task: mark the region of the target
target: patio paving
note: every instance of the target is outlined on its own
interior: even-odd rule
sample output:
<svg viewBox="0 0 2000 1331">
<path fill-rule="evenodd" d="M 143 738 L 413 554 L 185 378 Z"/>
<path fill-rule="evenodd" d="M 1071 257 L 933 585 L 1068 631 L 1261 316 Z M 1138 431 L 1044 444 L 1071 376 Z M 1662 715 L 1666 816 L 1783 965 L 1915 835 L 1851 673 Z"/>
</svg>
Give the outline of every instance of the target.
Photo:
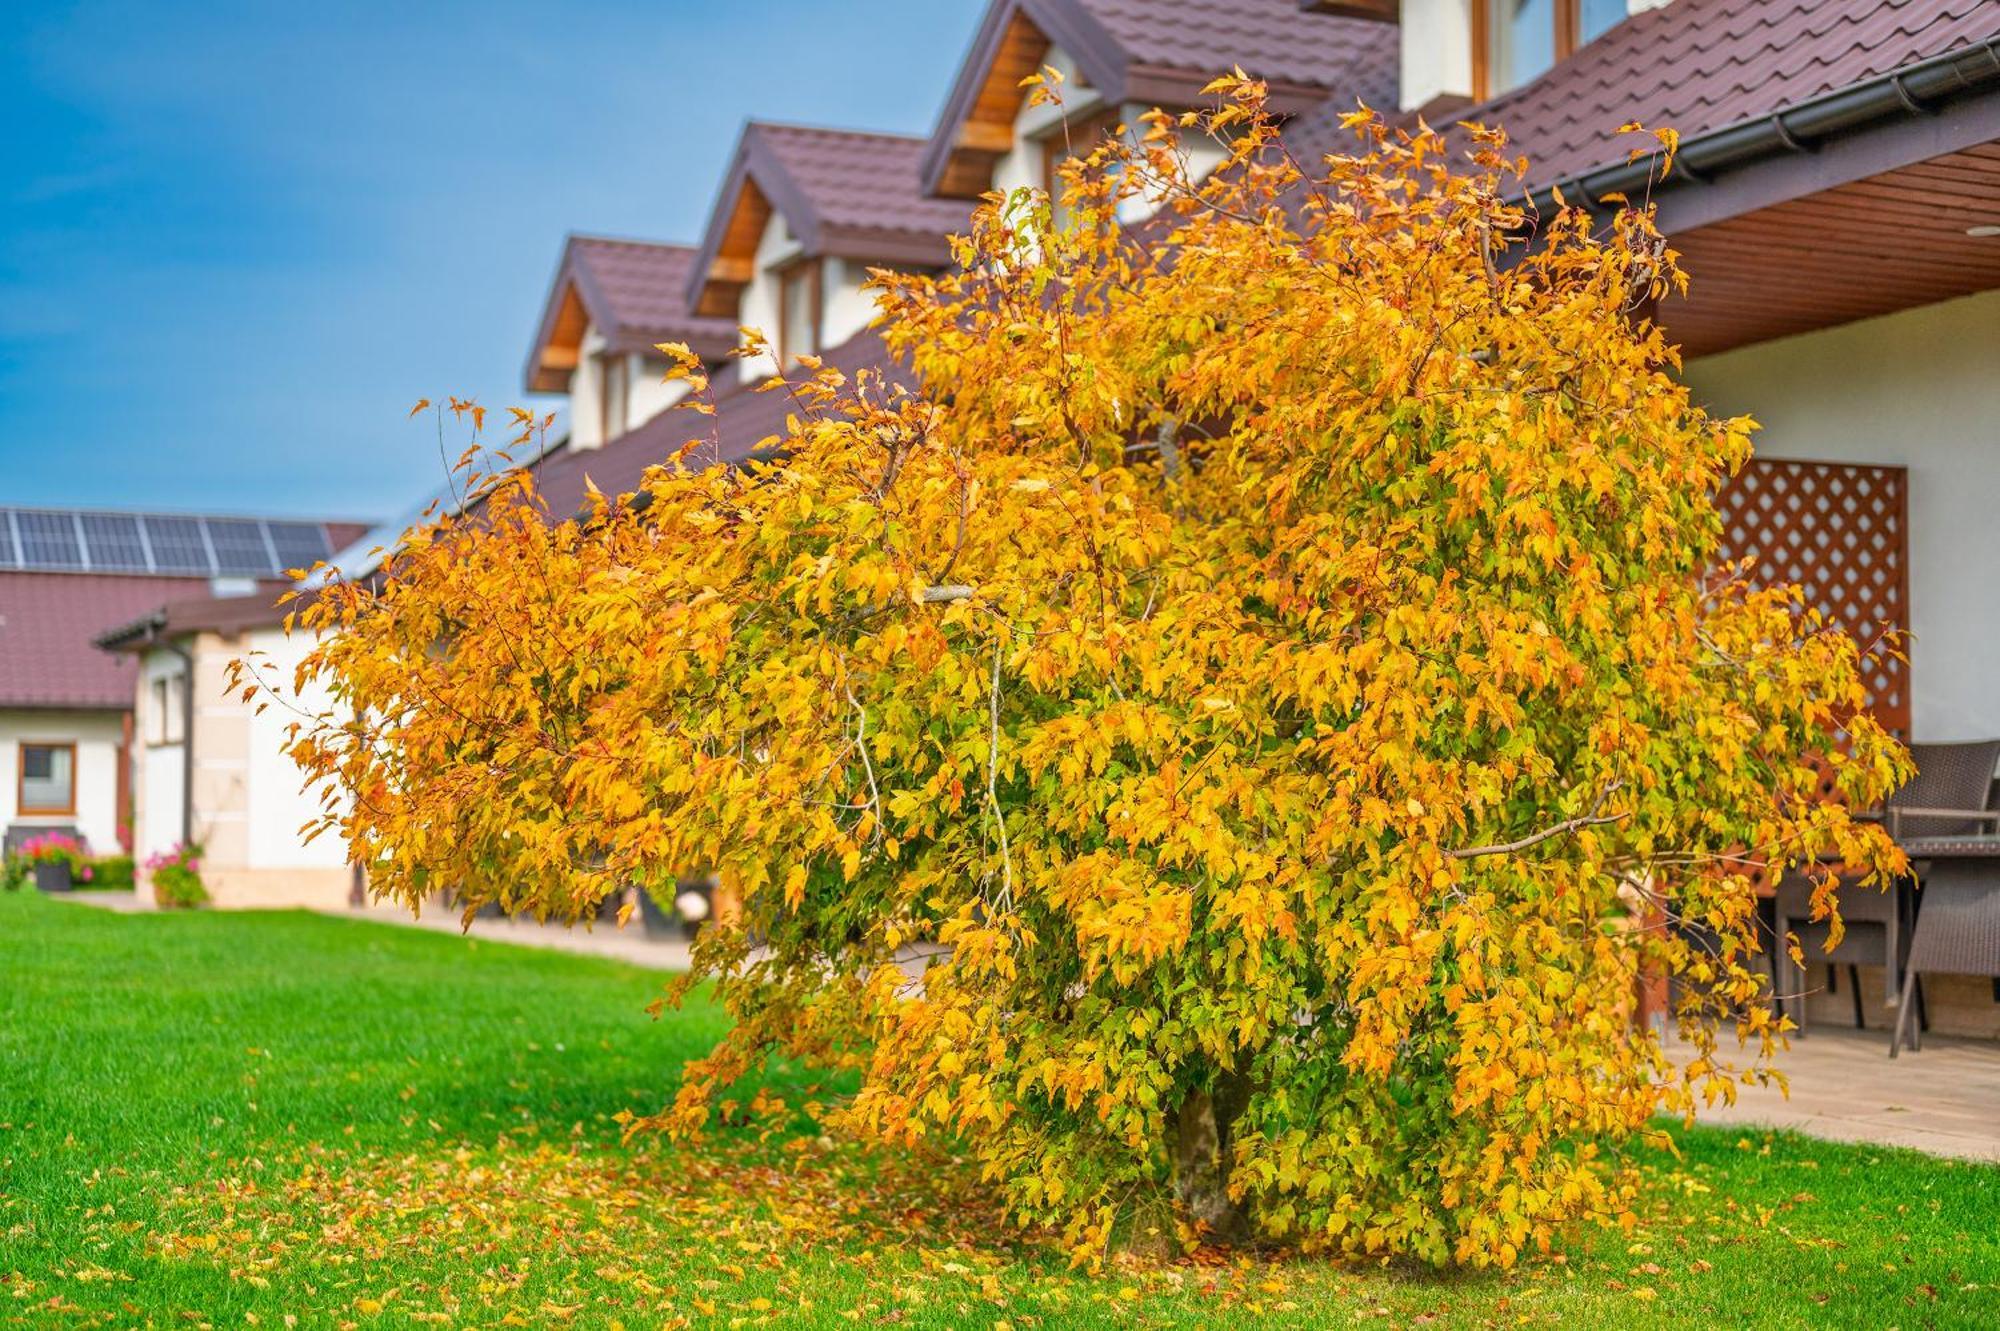
<svg viewBox="0 0 2000 1331">
<path fill-rule="evenodd" d="M 318 912 L 337 918 L 360 918 L 375 922 L 459 934 L 476 939 L 503 942 L 607 958 L 654 969 L 686 970 L 690 951 L 684 939 L 647 937 L 637 919 L 621 930 L 607 923 L 588 930 L 541 923 L 528 919 L 479 917 L 465 930 L 456 911 L 428 909 L 419 917 L 413 917 L 407 908 L 377 902 L 363 908 L 329 909 Z M 135 892 L 93 891 L 63 894 L 57 899 L 124 913 L 155 911 L 152 900 Z"/>
<path fill-rule="evenodd" d="M 366 907 L 323 911 L 327 915 L 462 934 L 475 939 L 503 942 L 607 958 L 661 970 L 686 970 L 689 960 L 689 945 L 684 939 L 648 937 L 636 918 L 622 929 L 605 922 L 587 930 L 536 921 L 530 918 L 478 917 L 465 929 L 457 912 L 427 908 L 421 916 L 413 917 L 407 908 L 373 902 Z"/>
<path fill-rule="evenodd" d="M 1882 1032 L 1815 1026 L 1774 1064 L 1790 1078 L 1789 1097 L 1775 1087 L 1741 1087 L 1736 1105 L 1702 1110 L 1697 1119 L 1704 1124 L 1783 1127 L 1831 1140 L 1910 1148 L 1941 1156 L 2000 1162 L 2000 1043 L 1926 1036 L 1922 1051 L 1888 1059 L 1888 1037 Z"/>
</svg>

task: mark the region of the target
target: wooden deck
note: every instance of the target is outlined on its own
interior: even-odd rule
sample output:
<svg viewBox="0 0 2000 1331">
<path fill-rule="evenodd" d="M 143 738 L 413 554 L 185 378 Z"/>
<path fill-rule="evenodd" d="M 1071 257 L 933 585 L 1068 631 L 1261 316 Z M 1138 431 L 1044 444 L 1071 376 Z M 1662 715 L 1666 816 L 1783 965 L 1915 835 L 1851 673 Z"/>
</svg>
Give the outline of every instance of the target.
<svg viewBox="0 0 2000 1331">
<path fill-rule="evenodd" d="M 1910 1148 L 1938 1155 L 2000 1162 L 2000 1043 L 1927 1035 L 1922 1051 L 1888 1059 L 1886 1033 L 1814 1025 L 1805 1039 L 1796 1039 L 1775 1065 L 1790 1078 L 1789 1098 L 1775 1088 L 1741 1088 L 1736 1106 L 1703 1111 L 1697 1120 L 1706 1124 L 1783 1127 L 1828 1139 Z"/>
</svg>

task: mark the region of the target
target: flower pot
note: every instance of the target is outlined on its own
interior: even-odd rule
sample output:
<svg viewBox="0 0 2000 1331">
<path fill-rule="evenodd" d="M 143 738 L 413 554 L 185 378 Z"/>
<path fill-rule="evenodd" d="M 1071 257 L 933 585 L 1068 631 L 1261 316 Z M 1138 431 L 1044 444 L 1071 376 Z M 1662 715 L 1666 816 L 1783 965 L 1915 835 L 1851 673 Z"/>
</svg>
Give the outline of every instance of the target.
<svg viewBox="0 0 2000 1331">
<path fill-rule="evenodd" d="M 37 888 L 45 893 L 59 893 L 73 891 L 72 867 L 67 861 L 45 861 L 34 864 L 34 875 Z"/>
</svg>

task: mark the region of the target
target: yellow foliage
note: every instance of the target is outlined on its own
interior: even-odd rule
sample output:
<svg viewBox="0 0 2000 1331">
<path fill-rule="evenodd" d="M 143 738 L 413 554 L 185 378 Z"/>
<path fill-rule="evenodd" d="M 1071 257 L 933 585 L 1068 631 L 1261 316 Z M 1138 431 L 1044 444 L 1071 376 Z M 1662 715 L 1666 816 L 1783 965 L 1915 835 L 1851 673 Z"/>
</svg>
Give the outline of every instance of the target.
<svg viewBox="0 0 2000 1331">
<path fill-rule="evenodd" d="M 413 903 L 435 889 L 570 920 L 629 883 L 668 897 L 684 872 L 713 869 L 743 903 L 695 952 L 737 1025 L 650 1126 L 697 1131 L 717 1090 L 775 1050 L 858 1074 L 833 1124 L 892 1141 L 958 1137 L 1024 1221 L 1054 1224 L 1086 1256 L 1106 1243 L 1126 1201 L 1169 1180 L 1173 1137 L 1189 1106 L 1241 1089 L 1225 1116 L 1227 1187 L 1265 1234 L 1343 1253 L 1506 1265 L 1579 1219 L 1629 1216 L 1633 1182 L 1617 1151 L 1656 1112 L 1725 1093 L 1783 1038 L 1767 1011 L 1750 870 L 1837 858 L 1864 875 L 1897 867 L 1887 838 L 1814 797 L 1809 755 L 1836 753 L 1846 795 L 1867 804 L 1905 770 L 1904 754 L 1863 710 L 1857 648 L 1797 604 L 1715 567 L 1717 485 L 1747 458 L 1750 422 L 1708 417 L 1669 374 L 1675 352 L 1636 311 L 1680 281 L 1647 211 L 1558 214 L 1528 248 L 1497 133 L 1455 164 L 1442 139 L 1353 116 L 1357 151 L 1308 168 L 1284 155 L 1253 84 L 1232 75 L 1223 111 L 1196 120 L 1230 155 L 1206 180 L 1189 180 L 1170 117 L 1067 168 L 1063 224 L 1030 192 L 989 203 L 945 276 L 877 275 L 894 374 L 809 369 L 774 461 L 704 469 L 697 442 L 579 522 L 545 515 L 522 475 L 490 482 L 477 520 L 420 530 L 371 586 L 333 586 L 299 613 L 323 637 L 304 668 L 336 701 L 292 746 L 301 764 L 352 797 L 329 815 L 383 893 Z M 1671 975 L 1691 1056 L 1679 1069 L 1633 1017 L 1636 980 Z M 1733 1070 L 1715 1040 L 1733 1026 L 1752 1066 Z M 1159 211 L 1134 229 L 1116 211 L 1141 198 Z"/>
</svg>

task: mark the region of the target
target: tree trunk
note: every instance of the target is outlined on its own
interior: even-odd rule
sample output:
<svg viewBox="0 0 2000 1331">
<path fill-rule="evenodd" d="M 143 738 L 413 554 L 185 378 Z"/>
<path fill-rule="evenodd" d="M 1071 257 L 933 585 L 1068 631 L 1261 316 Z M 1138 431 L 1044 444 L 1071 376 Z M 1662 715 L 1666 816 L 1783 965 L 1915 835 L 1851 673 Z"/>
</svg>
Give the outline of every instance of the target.
<svg viewBox="0 0 2000 1331">
<path fill-rule="evenodd" d="M 1182 1102 L 1176 1114 L 1173 1150 L 1173 1189 L 1189 1220 L 1205 1228 L 1210 1238 L 1233 1243 L 1249 1236 L 1246 1213 L 1228 1196 L 1227 1185 L 1234 1124 L 1249 1102 L 1251 1087 L 1249 1079 L 1232 1070 L 1218 1070 L 1208 1090 L 1191 1092 Z"/>
</svg>

